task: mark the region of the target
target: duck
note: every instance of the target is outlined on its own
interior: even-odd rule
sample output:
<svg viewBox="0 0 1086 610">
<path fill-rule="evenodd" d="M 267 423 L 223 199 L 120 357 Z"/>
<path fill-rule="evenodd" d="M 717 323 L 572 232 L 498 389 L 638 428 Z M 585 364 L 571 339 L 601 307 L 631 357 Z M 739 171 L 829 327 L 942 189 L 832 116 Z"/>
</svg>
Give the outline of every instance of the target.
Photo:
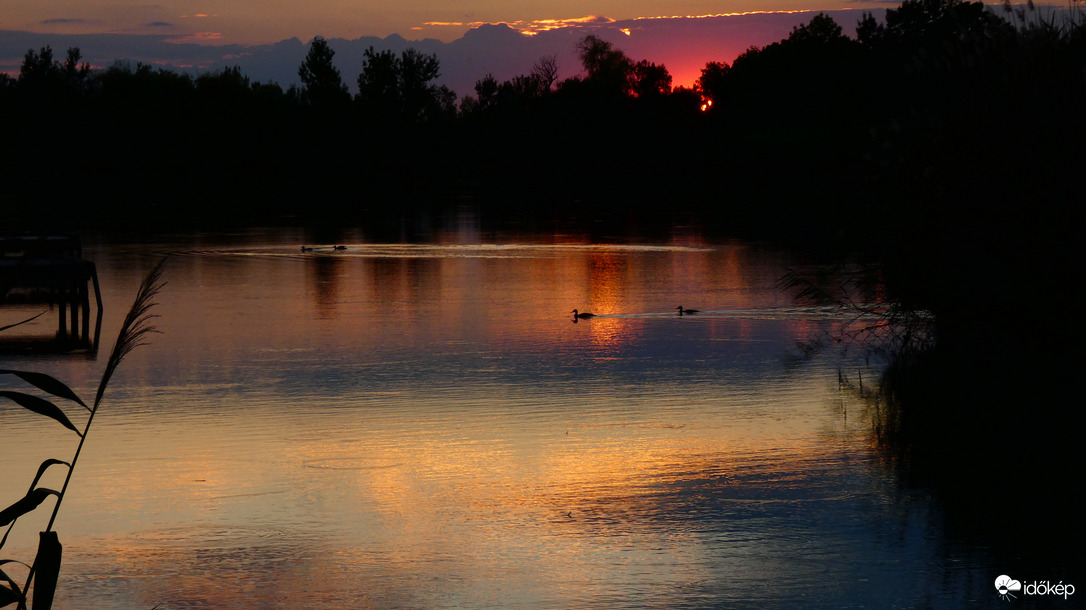
<svg viewBox="0 0 1086 610">
<path fill-rule="evenodd" d="M 596 315 L 588 312 L 580 313 L 575 308 L 572 312 L 574 318 L 586 318 L 593 317 Z"/>
<path fill-rule="evenodd" d="M 340 245 L 337 245 L 333 246 L 334 251 L 335 250 L 345 250 L 348 248 L 345 246 Z"/>
<path fill-rule="evenodd" d="M 687 314 L 695 314 L 700 312 L 700 310 L 694 309 L 684 309 L 681 305 L 676 308 L 680 316 Z"/>
<path fill-rule="evenodd" d="M 301 247 L 301 251 L 304 252 L 312 252 L 313 250 L 313 248 L 302 245 Z"/>
</svg>

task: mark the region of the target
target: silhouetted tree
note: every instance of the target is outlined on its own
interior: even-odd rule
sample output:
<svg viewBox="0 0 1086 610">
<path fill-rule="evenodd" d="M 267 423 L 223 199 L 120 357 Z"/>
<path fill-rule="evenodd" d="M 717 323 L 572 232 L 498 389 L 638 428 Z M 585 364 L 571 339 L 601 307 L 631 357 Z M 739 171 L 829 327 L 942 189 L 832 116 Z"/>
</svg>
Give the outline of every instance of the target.
<svg viewBox="0 0 1086 610">
<path fill-rule="evenodd" d="M 468 106 L 467 112 L 486 111 L 494 107 L 498 103 L 499 83 L 492 74 L 488 74 L 474 84 L 474 90 L 477 97 L 465 97 L 464 101 Z"/>
<path fill-rule="evenodd" d="M 537 82 L 542 92 L 549 92 L 557 80 L 558 68 L 557 57 L 554 55 L 549 55 L 540 58 L 533 67 L 531 75 Z"/>
<path fill-rule="evenodd" d="M 664 65 L 650 62 L 646 60 L 641 60 L 634 65 L 631 71 L 630 86 L 632 93 L 639 98 L 658 98 L 668 95 L 672 88 L 672 77 Z"/>
<path fill-rule="evenodd" d="M 299 68 L 298 73 L 303 85 L 302 97 L 307 104 L 320 107 L 339 106 L 349 100 L 348 88 L 343 82 L 339 71 L 333 64 L 334 51 L 323 38 L 318 36 L 313 39 L 306 57 Z"/>
<path fill-rule="evenodd" d="M 905 43 L 930 43 L 940 41 L 961 41 L 971 38 L 1000 36 L 1010 33 L 1011 26 L 986 8 L 982 2 L 971 2 L 963 0 L 905 0 L 898 9 L 888 9 L 886 16 L 885 34 L 888 38 Z"/>
<path fill-rule="evenodd" d="M 641 108 L 657 105 L 672 92 L 672 78 L 666 67 L 646 60 L 634 61 L 612 44 L 595 35 L 588 35 L 578 43 L 577 48 L 585 73 L 583 80 L 574 78 L 565 80 L 560 87 L 567 97 L 594 99 L 594 103 L 608 105 L 630 105 L 632 100 L 637 100 Z"/>
<path fill-rule="evenodd" d="M 857 41 L 863 46 L 869 50 L 880 44 L 883 37 L 884 28 L 874 16 L 870 13 L 864 12 L 860 20 L 857 25 Z"/>
<path fill-rule="evenodd" d="M 82 58 L 80 49 L 77 47 L 72 47 L 67 50 L 66 59 L 64 65 L 64 71 L 67 78 L 74 82 L 81 82 L 85 80 L 89 74 L 91 69 L 89 64 L 85 62 L 80 63 Z"/>
<path fill-rule="evenodd" d="M 49 95 L 73 95 L 84 87 L 91 69 L 88 63 L 81 63 L 80 48 L 72 47 L 67 50 L 66 59 L 63 63 L 54 59 L 52 48 L 49 45 L 42 47 L 38 53 L 31 49 L 25 54 L 18 79 L 20 84 L 28 88 L 49 89 Z"/>
<path fill-rule="evenodd" d="M 401 106 L 403 101 L 400 93 L 398 60 L 395 54 L 389 50 L 378 52 L 371 46 L 364 53 L 362 70 L 357 80 L 358 90 L 356 97 L 366 112 L 384 117 L 393 116 Z"/>
<path fill-rule="evenodd" d="M 226 108 L 233 109 L 245 106 L 247 102 L 251 91 L 249 79 L 241 73 L 240 68 L 234 66 L 224 68 L 220 71 L 201 74 L 195 81 L 196 90 L 203 104 L 220 110 Z"/>
<path fill-rule="evenodd" d="M 814 46 L 819 45 L 830 45 L 838 43 L 844 36 L 842 28 L 830 17 L 820 12 L 808 23 L 795 26 L 786 41 L 790 43 Z"/>
<path fill-rule="evenodd" d="M 410 122 L 420 122 L 442 118 L 448 118 L 455 105 L 455 95 L 446 87 L 430 83 L 440 76 L 440 64 L 435 54 L 423 54 L 412 48 L 402 51 L 399 63 L 399 79 L 403 108 L 403 116 Z"/>
<path fill-rule="evenodd" d="M 109 109 L 121 115 L 128 115 L 133 119 L 140 119 L 168 112 L 187 115 L 195 97 L 195 86 L 191 76 L 166 69 L 154 67 L 138 62 L 135 67 L 125 64 L 114 65 L 97 75 L 97 80 L 102 89 L 102 101 Z"/>
<path fill-rule="evenodd" d="M 842 33 L 842 29 L 831 17 L 820 13 L 809 22 L 795 27 L 787 38 L 763 47 L 752 47 L 738 56 L 729 67 L 706 65 L 701 84 L 703 90 L 714 89 L 714 109 L 720 111 L 724 102 L 742 107 L 742 112 L 751 112 L 755 122 L 765 109 L 787 121 L 807 121 L 808 114 L 795 113 L 797 97 L 802 100 L 803 112 L 847 114 L 837 101 L 850 98 L 850 92 L 857 87 L 860 72 L 859 44 Z M 777 122 L 778 117 L 765 116 L 766 120 Z M 839 116 L 839 120 L 848 120 L 848 116 Z"/>
<path fill-rule="evenodd" d="M 362 70 L 358 78 L 358 93 L 356 98 L 365 116 L 381 120 L 392 119 L 414 124 L 445 118 L 451 118 L 455 113 L 455 94 L 445 86 L 438 86 L 431 82 L 440 76 L 440 65 L 436 55 L 423 54 L 414 49 L 407 49 L 398 57 L 391 51 L 378 52 L 371 46 L 364 53 Z"/>
<path fill-rule="evenodd" d="M 475 97 L 467 96 L 462 100 L 461 111 L 464 115 L 494 114 L 499 113 L 504 115 L 523 114 L 552 92 L 552 87 L 557 77 L 557 63 L 554 56 L 545 56 L 535 63 L 530 74 L 516 76 L 509 80 L 499 83 L 491 73 L 475 83 Z"/>
<path fill-rule="evenodd" d="M 631 77 L 634 65 L 627 55 L 612 44 L 595 35 L 588 35 L 578 43 L 578 54 L 586 74 L 586 82 L 591 84 L 594 89 L 607 96 L 617 97 L 629 95 L 631 86 Z"/>
<path fill-rule="evenodd" d="M 695 85 L 696 90 L 705 101 L 722 108 L 726 99 L 727 85 L 727 75 L 731 67 L 727 62 L 709 62 L 702 68 L 700 76 Z"/>
<path fill-rule="evenodd" d="M 32 82 L 36 80 L 42 80 L 50 76 L 59 72 L 59 64 L 54 62 L 52 49 L 48 45 L 41 48 L 39 53 L 30 48 L 24 56 L 24 60 L 20 68 L 19 81 L 23 83 Z"/>
</svg>

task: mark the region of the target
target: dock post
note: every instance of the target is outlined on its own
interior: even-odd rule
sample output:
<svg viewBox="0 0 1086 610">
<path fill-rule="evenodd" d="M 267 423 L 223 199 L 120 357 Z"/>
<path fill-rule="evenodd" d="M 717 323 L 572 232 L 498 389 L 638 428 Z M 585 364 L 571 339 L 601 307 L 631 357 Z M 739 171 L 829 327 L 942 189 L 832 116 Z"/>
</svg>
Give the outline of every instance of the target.
<svg viewBox="0 0 1086 610">
<path fill-rule="evenodd" d="M 81 301 L 82 316 L 81 341 L 89 341 L 89 318 L 90 308 L 88 282 L 89 278 L 84 278 L 79 285 L 79 290 Z"/>
<path fill-rule="evenodd" d="M 58 297 L 56 303 L 59 312 L 58 319 L 58 335 L 61 339 L 67 337 L 67 319 L 66 302 L 62 295 L 57 295 Z"/>
<path fill-rule="evenodd" d="M 78 340 L 78 320 L 79 314 L 78 291 L 78 285 L 74 283 L 64 290 L 70 301 L 71 330 L 72 338 Z"/>
</svg>

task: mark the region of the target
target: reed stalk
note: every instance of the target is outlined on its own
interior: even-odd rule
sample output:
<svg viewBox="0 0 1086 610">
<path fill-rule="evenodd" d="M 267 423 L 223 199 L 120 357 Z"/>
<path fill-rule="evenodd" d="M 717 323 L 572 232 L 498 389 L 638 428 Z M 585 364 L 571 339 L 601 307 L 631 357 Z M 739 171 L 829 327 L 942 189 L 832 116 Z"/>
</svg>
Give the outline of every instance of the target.
<svg viewBox="0 0 1086 610">
<path fill-rule="evenodd" d="M 77 395 L 62 383 L 44 374 L 21 371 L 0 371 L 0 373 L 12 374 L 46 392 L 78 403 L 90 412 L 81 433 L 77 430 L 58 407 L 45 400 L 17 392 L 4 392 L 2 397 L 10 399 L 34 412 L 48 416 L 76 431 L 80 439 L 70 463 L 53 459 L 43 462 L 26 496 L 3 511 L 5 524 L 10 522 L 9 531 L 18 517 L 34 509 L 49 495 L 57 496 L 49 521 L 41 536 L 37 556 L 21 589 L 5 574 L 0 574 L 12 587 L 4 587 L 5 604 L 17 601 L 20 610 L 25 610 L 30 589 L 36 574 L 38 578 L 33 600 L 35 609 L 51 607 L 61 560 L 61 546 L 53 527 L 84 445 L 110 380 L 125 357 L 138 347 L 146 345 L 147 335 L 158 332 L 152 321 L 159 316 L 150 312 L 157 303 L 155 299 L 165 284 L 162 277 L 167 259 L 163 258 L 147 275 L 141 283 L 135 299 L 124 319 L 115 344 L 108 359 L 92 405 L 88 408 Z M 58 464 L 67 465 L 67 473 L 60 491 L 35 487 L 43 472 L 49 467 Z M 10 599 L 16 592 L 18 599 Z"/>
<path fill-rule="evenodd" d="M 125 357 L 134 349 L 146 344 L 145 338 L 149 334 L 158 332 L 151 321 L 159 316 L 149 311 L 157 304 L 154 300 L 164 285 L 161 278 L 167 259 L 162 259 L 148 274 L 142 282 L 136 297 L 125 318 L 99 384 L 91 410 L 78 445 L 70 464 L 66 478 L 45 531 L 51 530 L 64 497 L 91 425 L 100 405 L 107 386 L 117 368 Z"/>
</svg>

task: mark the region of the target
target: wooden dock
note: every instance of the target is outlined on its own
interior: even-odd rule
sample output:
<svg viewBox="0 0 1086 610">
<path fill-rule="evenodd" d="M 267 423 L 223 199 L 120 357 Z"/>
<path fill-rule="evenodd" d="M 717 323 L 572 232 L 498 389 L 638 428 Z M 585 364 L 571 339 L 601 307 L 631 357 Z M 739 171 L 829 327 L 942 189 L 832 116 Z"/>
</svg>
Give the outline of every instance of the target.
<svg viewBox="0 0 1086 610">
<path fill-rule="evenodd" d="M 67 235 L 0 236 L 0 306 L 11 305 L 46 304 L 58 311 L 57 341 L 67 345 L 95 349 L 98 343 L 102 314 L 102 304 L 96 268 L 93 262 L 83 258 L 81 243 L 78 237 Z M 90 292 L 92 288 L 94 293 L 97 314 L 93 338 L 90 326 Z"/>
</svg>

